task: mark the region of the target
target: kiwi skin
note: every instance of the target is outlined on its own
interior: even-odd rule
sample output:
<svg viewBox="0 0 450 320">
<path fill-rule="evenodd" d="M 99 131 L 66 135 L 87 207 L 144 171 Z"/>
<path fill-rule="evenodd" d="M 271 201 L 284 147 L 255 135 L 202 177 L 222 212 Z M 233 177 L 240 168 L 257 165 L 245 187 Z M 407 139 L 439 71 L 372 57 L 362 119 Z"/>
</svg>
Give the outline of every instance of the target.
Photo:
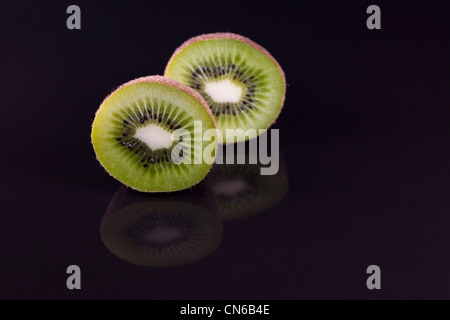
<svg viewBox="0 0 450 320">
<path fill-rule="evenodd" d="M 213 120 L 215 126 L 214 117 L 207 103 L 203 97 L 198 92 L 191 88 L 175 80 L 161 76 L 157 75 L 151 75 L 153 76 L 148 76 L 137 78 L 123 84 L 117 88 L 112 92 L 104 99 L 96 113 L 97 116 L 98 111 L 108 98 L 121 89 L 130 85 L 143 82 L 147 82 L 158 83 L 168 85 L 176 88 L 190 95 L 198 101 L 206 110 Z"/>
<path fill-rule="evenodd" d="M 227 32 L 220 32 L 216 33 L 205 34 L 193 37 L 184 42 L 184 43 L 175 50 L 165 68 L 164 76 L 167 76 L 168 70 L 171 63 L 174 58 L 185 48 L 191 44 L 200 41 L 204 41 L 218 39 L 230 39 L 240 41 L 251 46 L 260 51 L 270 58 L 277 66 L 282 75 L 283 80 L 284 84 L 284 91 L 285 93 L 282 100 L 280 110 L 277 116 L 274 120 L 269 127 L 273 125 L 277 120 L 281 112 L 284 105 L 286 94 L 286 81 L 285 74 L 279 63 L 277 61 L 269 52 L 268 50 L 253 41 L 248 38 L 238 34 Z M 225 144 L 229 144 L 234 142 L 225 142 Z"/>
<path fill-rule="evenodd" d="M 189 87 L 175 80 L 167 78 L 162 76 L 156 75 L 151 75 L 153 76 L 140 77 L 125 83 L 118 87 L 105 98 L 96 112 L 95 118 L 105 102 L 114 94 L 118 91 L 125 87 L 138 83 L 147 82 L 163 84 L 173 87 L 190 95 L 202 105 L 205 109 L 212 120 L 215 128 L 216 126 L 215 120 L 213 115 L 207 103 L 200 93 Z M 94 142 L 94 120 L 91 127 L 91 143 L 95 151 Z M 137 191 L 153 193 L 154 192 L 161 192 L 157 191 L 139 190 L 128 185 L 126 186 Z M 195 182 L 192 186 L 196 185 L 206 177 L 211 169 L 211 167 L 207 173 L 200 180 Z M 119 181 L 119 179 L 105 170 L 110 176 Z M 100 164 L 103 167 L 97 155 L 97 160 Z M 181 191 L 177 189 L 175 190 L 171 190 L 166 192 L 177 191 Z"/>
</svg>

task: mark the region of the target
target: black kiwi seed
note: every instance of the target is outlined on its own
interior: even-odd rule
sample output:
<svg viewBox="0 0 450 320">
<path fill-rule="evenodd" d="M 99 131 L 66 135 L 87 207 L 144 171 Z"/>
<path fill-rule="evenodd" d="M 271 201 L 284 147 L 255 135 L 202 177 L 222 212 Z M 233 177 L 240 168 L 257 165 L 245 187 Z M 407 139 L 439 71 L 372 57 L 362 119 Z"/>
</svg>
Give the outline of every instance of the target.
<svg viewBox="0 0 450 320">
<path fill-rule="evenodd" d="M 117 141 L 121 141 L 123 139 L 121 138 L 116 138 Z"/>
<path fill-rule="evenodd" d="M 153 164 L 154 162 L 155 164 L 155 160 L 152 158 L 151 157 L 149 161 L 151 161 L 149 162 Z"/>
<path fill-rule="evenodd" d="M 129 136 L 128 135 L 128 133 L 125 132 L 121 134 L 124 136 L 125 137 Z"/>
<path fill-rule="evenodd" d="M 144 164 L 143 167 L 146 168 L 148 167 L 148 164 Z"/>
<path fill-rule="evenodd" d="M 258 76 L 261 71 L 255 70 L 241 63 L 231 63 L 224 65 L 215 66 L 216 62 L 215 61 L 211 61 L 191 72 L 192 73 L 190 85 L 193 88 L 199 91 L 204 97 L 210 106 L 212 113 L 216 116 L 224 115 L 229 116 L 235 116 L 241 113 L 246 113 L 250 112 L 250 109 L 255 109 L 255 105 L 259 102 L 254 99 L 257 97 L 255 93 L 258 82 Z M 213 101 L 211 97 L 204 92 L 204 87 L 202 77 L 198 78 L 197 76 L 199 72 L 205 73 L 210 77 L 219 78 L 227 75 L 234 80 L 238 81 L 245 85 L 246 88 L 242 99 L 238 102 L 234 104 L 220 103 Z M 171 125 L 171 129 L 179 129 L 180 125 L 174 128 Z"/>
<path fill-rule="evenodd" d="M 121 146 L 125 146 L 126 144 L 126 142 L 121 142 L 120 144 Z"/>
<path fill-rule="evenodd" d="M 124 124 L 128 125 L 130 123 L 126 120 L 123 120 Z"/>
<path fill-rule="evenodd" d="M 144 122 L 144 119 L 140 119 L 140 123 L 143 124 L 144 124 L 145 120 Z"/>
<path fill-rule="evenodd" d="M 174 129 L 174 125 L 171 125 L 170 128 L 172 131 Z"/>
<path fill-rule="evenodd" d="M 147 121 L 148 119 L 147 115 L 144 115 L 144 120 Z"/>
</svg>

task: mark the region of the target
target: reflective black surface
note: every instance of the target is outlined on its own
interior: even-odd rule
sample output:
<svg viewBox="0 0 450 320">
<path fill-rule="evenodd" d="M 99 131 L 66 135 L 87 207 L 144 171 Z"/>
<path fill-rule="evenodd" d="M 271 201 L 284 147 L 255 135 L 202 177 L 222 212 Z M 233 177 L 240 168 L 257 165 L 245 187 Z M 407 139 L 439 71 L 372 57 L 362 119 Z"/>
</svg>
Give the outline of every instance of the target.
<svg viewBox="0 0 450 320">
<path fill-rule="evenodd" d="M 382 30 L 368 31 L 365 25 L 367 3 L 358 1 L 293 4 L 226 4 L 231 14 L 212 13 L 202 6 L 131 3 L 100 5 L 79 1 L 82 12 L 82 31 L 68 31 L 65 25 L 67 4 L 5 2 L 0 13 L 2 52 L 2 143 L 0 163 L 2 169 L 0 243 L 0 298 L 45 298 L 246 299 L 364 298 L 371 299 L 412 298 L 450 298 L 450 221 L 449 46 L 448 3 L 410 2 L 382 3 Z M 161 73 L 174 49 L 190 36 L 214 31 L 230 31 L 246 35 L 267 48 L 285 69 L 288 85 L 285 107 L 275 126 L 280 130 L 280 142 L 285 164 L 286 192 L 253 215 L 221 221 L 221 241 L 214 250 L 190 263 L 164 268 L 141 266 L 128 262 L 108 250 L 101 238 L 102 219 L 121 185 L 107 174 L 96 161 L 90 142 L 90 128 L 96 109 L 104 97 L 118 85 L 138 76 Z M 66 287 L 66 267 L 74 264 L 80 266 L 82 273 L 82 291 L 69 291 Z M 382 291 L 370 291 L 366 288 L 367 266 L 380 265 L 382 272 Z M 198 203 L 206 206 L 212 196 L 208 190 L 207 199 Z"/>
</svg>

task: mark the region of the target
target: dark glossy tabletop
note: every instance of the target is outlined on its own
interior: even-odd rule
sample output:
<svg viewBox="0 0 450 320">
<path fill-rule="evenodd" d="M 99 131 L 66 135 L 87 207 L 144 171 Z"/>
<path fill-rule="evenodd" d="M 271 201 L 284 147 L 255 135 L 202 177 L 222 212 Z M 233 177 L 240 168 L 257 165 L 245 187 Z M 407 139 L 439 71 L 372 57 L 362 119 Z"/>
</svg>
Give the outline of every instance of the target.
<svg viewBox="0 0 450 320">
<path fill-rule="evenodd" d="M 66 27 L 66 5 L 49 2 L 21 4 L 10 1 L 3 4 L 0 15 L 2 47 L 2 91 L 4 116 L 1 127 L 3 146 L 0 153 L 2 171 L 0 245 L 3 256 L 0 263 L 0 298 L 135 299 L 336 299 L 450 298 L 450 180 L 449 43 L 448 2 L 382 3 L 382 30 L 368 30 L 365 25 L 367 5 L 359 1 L 292 4 L 230 4 L 228 18 L 199 7 L 132 2 L 98 7 L 87 1 L 78 1 L 82 11 L 82 31 L 69 31 Z M 192 190 L 168 195 L 137 194 L 124 188 L 100 167 L 90 143 L 90 129 L 94 115 L 103 98 L 118 85 L 136 77 L 161 73 L 174 49 L 190 36 L 217 31 L 231 31 L 245 35 L 267 48 L 285 70 L 288 86 L 284 109 L 274 128 L 280 129 L 280 145 L 283 161 L 281 173 L 257 183 L 270 195 L 254 199 L 253 210 L 230 207 L 213 196 L 214 183 L 207 179 Z M 113 251 L 105 228 L 116 229 L 119 214 L 142 219 L 142 209 L 159 211 L 168 201 L 174 205 L 163 209 L 173 211 L 192 205 L 202 209 L 204 231 L 211 233 L 207 251 L 165 267 L 145 266 L 138 254 L 126 259 Z M 82 290 L 71 291 L 66 288 L 66 267 L 78 264 L 82 273 Z M 382 273 L 382 290 L 372 292 L 366 288 L 367 266 L 378 265 Z M 258 180 L 250 172 L 245 179 Z M 237 169 L 231 166 L 225 174 Z"/>
</svg>

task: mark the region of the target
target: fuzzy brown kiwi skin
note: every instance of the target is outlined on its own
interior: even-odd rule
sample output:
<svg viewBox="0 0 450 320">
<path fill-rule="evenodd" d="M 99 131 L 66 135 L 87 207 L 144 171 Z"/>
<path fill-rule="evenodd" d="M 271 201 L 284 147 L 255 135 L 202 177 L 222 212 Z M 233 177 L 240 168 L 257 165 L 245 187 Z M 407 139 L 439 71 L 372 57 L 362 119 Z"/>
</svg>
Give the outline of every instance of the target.
<svg viewBox="0 0 450 320">
<path fill-rule="evenodd" d="M 125 83 L 120 86 L 108 95 L 102 102 L 100 106 L 96 112 L 95 118 L 100 109 L 107 100 L 111 96 L 121 89 L 134 84 L 146 82 L 153 83 L 157 83 L 167 85 L 173 87 L 182 91 L 188 94 L 198 101 L 205 109 L 213 121 L 214 127 L 217 131 L 216 127 L 216 123 L 213 115 L 210 109 L 208 104 L 203 97 L 203 96 L 193 89 L 175 80 L 161 76 L 157 75 L 154 75 L 137 78 Z M 93 147 L 93 141 L 92 137 L 93 133 L 93 120 L 91 128 L 91 143 Z M 129 186 L 126 186 L 131 189 L 142 192 Z M 115 177 L 105 170 L 112 177 L 117 180 Z M 212 167 L 211 167 L 209 171 L 205 175 L 206 178 Z M 195 183 L 195 185 L 202 181 L 203 179 Z M 96 160 L 100 163 L 103 168 L 97 156 Z M 152 192 L 146 192 L 149 193 L 154 193 Z"/>
<path fill-rule="evenodd" d="M 169 66 L 175 57 L 185 48 L 191 44 L 200 41 L 204 41 L 216 39 L 230 39 L 240 41 L 245 43 L 251 46 L 260 51 L 270 58 L 277 66 L 282 75 L 284 84 L 284 91 L 285 93 L 282 100 L 280 110 L 277 116 L 271 124 L 269 128 L 275 123 L 279 116 L 283 108 L 286 94 L 286 81 L 285 74 L 279 63 L 276 60 L 266 49 L 248 38 L 238 34 L 228 32 L 224 33 L 218 32 L 220 33 L 215 33 L 205 34 L 193 37 L 186 41 L 180 46 L 176 49 L 166 66 L 164 74 L 165 76 L 167 75 Z"/>
<path fill-rule="evenodd" d="M 173 87 L 182 91 L 190 95 L 200 103 L 206 110 L 212 119 L 214 123 L 214 127 L 216 127 L 215 119 L 208 105 L 203 96 L 193 89 L 175 80 L 161 76 L 157 75 L 151 75 L 153 76 L 148 76 L 137 78 L 126 83 L 120 86 L 111 93 L 104 99 L 96 113 L 96 116 L 101 107 L 107 99 L 121 89 L 134 84 L 146 82 L 164 84 Z"/>
</svg>

